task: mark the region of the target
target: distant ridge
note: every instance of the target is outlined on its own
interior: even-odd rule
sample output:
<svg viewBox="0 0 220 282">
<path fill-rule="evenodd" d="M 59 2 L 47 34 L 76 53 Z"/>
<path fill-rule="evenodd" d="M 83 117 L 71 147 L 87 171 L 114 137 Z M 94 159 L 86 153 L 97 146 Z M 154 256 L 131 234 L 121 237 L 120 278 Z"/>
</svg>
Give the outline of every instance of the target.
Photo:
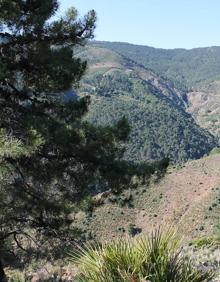
<svg viewBox="0 0 220 282">
<path fill-rule="evenodd" d="M 198 86 L 204 81 L 220 78 L 220 47 L 216 46 L 190 49 L 165 49 L 127 43 L 115 42 L 103 42 L 95 41 L 91 44 L 110 49 L 133 60 L 134 61 L 141 64 L 170 79 L 179 87 L 190 88 Z"/>
</svg>

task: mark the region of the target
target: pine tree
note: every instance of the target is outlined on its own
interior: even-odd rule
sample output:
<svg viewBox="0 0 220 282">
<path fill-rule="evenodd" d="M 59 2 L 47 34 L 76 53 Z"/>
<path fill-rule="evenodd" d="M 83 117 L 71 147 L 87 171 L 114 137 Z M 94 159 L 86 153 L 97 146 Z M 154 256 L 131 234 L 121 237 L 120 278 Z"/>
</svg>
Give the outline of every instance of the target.
<svg viewBox="0 0 220 282">
<path fill-rule="evenodd" d="M 71 221 L 68 216 L 75 205 L 83 198 L 107 187 L 117 190 L 127 184 L 138 167 L 122 161 L 123 151 L 122 142 L 126 140 L 130 127 L 124 118 L 112 127 L 95 127 L 83 120 L 89 105 L 89 97 L 66 102 L 63 93 L 73 87 L 76 88 L 86 69 L 86 62 L 74 56 L 75 46 L 82 46 L 93 37 L 96 18 L 95 12 L 91 11 L 82 19 L 78 18 L 77 11 L 73 8 L 69 9 L 64 17 L 57 19 L 52 18 L 56 13 L 59 6 L 57 0 L 0 0 L 0 129 L 0 241 L 3 245 L 14 240 L 19 247 L 23 248 L 19 240 L 21 235 L 30 238 L 30 230 L 49 238 L 57 238 L 68 241 L 74 238 L 70 225 Z"/>
</svg>

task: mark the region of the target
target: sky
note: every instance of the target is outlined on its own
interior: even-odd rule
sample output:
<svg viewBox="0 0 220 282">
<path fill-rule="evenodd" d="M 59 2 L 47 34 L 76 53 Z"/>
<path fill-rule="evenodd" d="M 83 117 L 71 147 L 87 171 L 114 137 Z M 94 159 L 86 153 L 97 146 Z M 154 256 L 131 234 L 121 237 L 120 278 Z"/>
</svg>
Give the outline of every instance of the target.
<svg viewBox="0 0 220 282">
<path fill-rule="evenodd" d="M 74 6 L 82 17 L 88 10 L 94 9 L 97 13 L 98 19 L 95 34 L 95 39 L 97 40 L 126 42 L 135 44 L 153 46 L 153 47 L 170 49 L 177 48 L 185 48 L 189 49 L 197 47 L 216 46 L 220 46 L 220 0 L 59 0 L 60 4 L 60 8 L 59 15 L 63 14 L 68 7 Z"/>
</svg>

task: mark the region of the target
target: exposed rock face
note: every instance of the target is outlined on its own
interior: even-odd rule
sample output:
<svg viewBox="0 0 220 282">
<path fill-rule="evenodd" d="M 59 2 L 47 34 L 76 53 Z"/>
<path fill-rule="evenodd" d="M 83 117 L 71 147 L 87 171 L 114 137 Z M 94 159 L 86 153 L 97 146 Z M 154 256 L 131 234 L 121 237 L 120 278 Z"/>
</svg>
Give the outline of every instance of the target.
<svg viewBox="0 0 220 282">
<path fill-rule="evenodd" d="M 209 130 L 213 134 L 219 138 L 220 138 L 220 81 L 214 81 L 210 83 L 191 92 L 187 93 L 188 100 L 187 109 L 188 112 L 193 115 L 193 116 L 199 125 Z"/>
</svg>

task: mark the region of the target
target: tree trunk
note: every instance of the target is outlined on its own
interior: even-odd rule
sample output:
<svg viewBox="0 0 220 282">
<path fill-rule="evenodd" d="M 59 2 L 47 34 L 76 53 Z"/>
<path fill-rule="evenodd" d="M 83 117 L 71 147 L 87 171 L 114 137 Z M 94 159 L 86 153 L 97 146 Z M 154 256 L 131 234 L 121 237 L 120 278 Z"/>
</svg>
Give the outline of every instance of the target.
<svg viewBox="0 0 220 282">
<path fill-rule="evenodd" d="M 6 276 L 4 270 L 3 265 L 0 259 L 0 282 L 7 282 Z"/>
</svg>

